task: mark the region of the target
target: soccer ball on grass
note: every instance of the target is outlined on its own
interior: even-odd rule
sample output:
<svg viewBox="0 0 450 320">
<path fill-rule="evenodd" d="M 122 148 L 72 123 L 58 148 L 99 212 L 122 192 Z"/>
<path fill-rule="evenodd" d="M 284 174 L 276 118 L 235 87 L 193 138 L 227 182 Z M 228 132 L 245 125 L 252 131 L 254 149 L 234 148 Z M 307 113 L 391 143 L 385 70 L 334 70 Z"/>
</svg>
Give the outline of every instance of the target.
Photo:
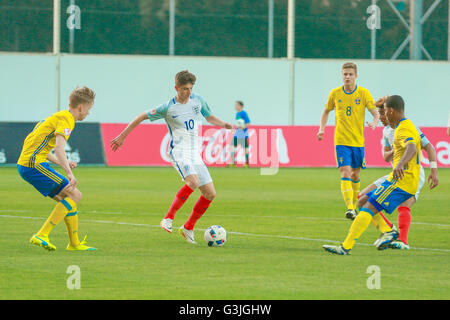
<svg viewBox="0 0 450 320">
<path fill-rule="evenodd" d="M 223 246 L 227 240 L 227 235 L 226 231 L 222 226 L 214 225 L 205 230 L 204 237 L 205 241 L 207 245 L 212 247 Z"/>
</svg>

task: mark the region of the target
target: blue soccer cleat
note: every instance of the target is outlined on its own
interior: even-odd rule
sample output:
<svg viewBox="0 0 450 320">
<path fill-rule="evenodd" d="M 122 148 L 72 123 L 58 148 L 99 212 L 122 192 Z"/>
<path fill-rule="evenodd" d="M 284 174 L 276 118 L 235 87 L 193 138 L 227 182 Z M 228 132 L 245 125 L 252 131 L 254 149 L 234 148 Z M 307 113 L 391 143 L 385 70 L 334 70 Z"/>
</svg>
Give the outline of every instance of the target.
<svg viewBox="0 0 450 320">
<path fill-rule="evenodd" d="M 344 249 L 341 244 L 340 246 L 323 245 L 323 249 L 328 252 L 335 254 L 342 255 L 349 255 L 350 249 L 348 250 Z"/>
<path fill-rule="evenodd" d="M 389 248 L 394 249 L 404 250 L 408 250 L 410 249 L 409 245 L 406 244 L 400 240 L 396 240 L 389 243 Z"/>
<path fill-rule="evenodd" d="M 384 233 L 380 240 L 379 241 L 377 248 L 379 250 L 384 250 L 388 248 L 389 248 L 391 242 L 397 240 L 399 233 L 396 229 L 393 229 L 392 231 Z"/>
</svg>

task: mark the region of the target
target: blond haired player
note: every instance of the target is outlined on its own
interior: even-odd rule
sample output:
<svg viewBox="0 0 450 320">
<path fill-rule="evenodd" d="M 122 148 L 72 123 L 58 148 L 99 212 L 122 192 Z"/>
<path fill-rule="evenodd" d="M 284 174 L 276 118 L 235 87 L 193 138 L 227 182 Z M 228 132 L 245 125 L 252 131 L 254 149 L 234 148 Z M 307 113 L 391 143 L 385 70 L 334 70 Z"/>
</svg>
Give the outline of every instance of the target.
<svg viewBox="0 0 450 320">
<path fill-rule="evenodd" d="M 41 228 L 30 240 L 31 244 L 37 245 L 49 250 L 57 249 L 49 240 L 49 234 L 56 225 L 64 219 L 69 237 L 69 243 L 66 249 L 71 250 L 89 251 L 96 250 L 96 248 L 86 246 L 86 237 L 80 242 L 78 236 L 78 222 L 77 205 L 83 196 L 77 188 L 77 180 L 71 170 L 77 166 L 75 162 L 68 161 L 65 151 L 65 145 L 75 127 L 75 122 L 85 120 L 93 105 L 95 97 L 95 92 L 86 87 L 74 89 L 69 97 L 69 109 L 57 112 L 37 124 L 32 131 L 25 139 L 22 151 L 17 163 L 18 171 L 22 178 L 38 190 L 43 196 L 52 198 L 58 202 L 47 220 Z M 67 174 L 67 178 L 50 167 L 47 160 L 61 166 Z M 49 153 L 53 148 L 55 155 Z"/>
<path fill-rule="evenodd" d="M 328 99 L 320 119 L 320 126 L 317 136 L 319 141 L 323 139 L 330 111 L 336 110 L 336 124 L 334 136 L 335 152 L 338 167 L 340 172 L 341 180 L 341 192 L 347 208 L 346 214 L 346 218 L 353 220 L 357 216 L 356 209 L 357 197 L 360 191 L 360 169 L 365 167 L 364 142 L 364 128 L 365 112 L 366 108 L 373 116 L 373 121 L 366 124 L 374 130 L 379 122 L 379 117 L 376 106 L 370 93 L 366 88 L 356 85 L 357 72 L 357 68 L 356 64 L 349 62 L 342 65 L 342 73 L 343 85 L 332 90 L 329 95 Z M 380 99 L 377 104 L 381 103 Z"/>
</svg>

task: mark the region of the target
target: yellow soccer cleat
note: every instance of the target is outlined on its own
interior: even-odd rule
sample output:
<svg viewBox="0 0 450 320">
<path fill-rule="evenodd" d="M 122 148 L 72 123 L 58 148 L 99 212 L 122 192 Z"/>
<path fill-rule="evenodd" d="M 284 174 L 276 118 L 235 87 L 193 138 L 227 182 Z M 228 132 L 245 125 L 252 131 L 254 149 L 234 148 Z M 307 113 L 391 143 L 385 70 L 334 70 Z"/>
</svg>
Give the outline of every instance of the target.
<svg viewBox="0 0 450 320">
<path fill-rule="evenodd" d="M 46 249 L 47 250 L 52 251 L 56 250 L 56 247 L 52 244 L 50 242 L 48 236 L 41 236 L 33 235 L 30 240 L 30 243 L 34 245 L 37 245 Z"/>
<path fill-rule="evenodd" d="M 66 249 L 66 250 L 73 251 L 95 251 L 98 249 L 94 247 L 90 247 L 86 245 L 85 246 L 86 242 L 87 234 L 82 241 L 81 241 L 79 245 L 75 246 L 75 247 L 70 245 L 70 242 L 68 245 Z"/>
</svg>

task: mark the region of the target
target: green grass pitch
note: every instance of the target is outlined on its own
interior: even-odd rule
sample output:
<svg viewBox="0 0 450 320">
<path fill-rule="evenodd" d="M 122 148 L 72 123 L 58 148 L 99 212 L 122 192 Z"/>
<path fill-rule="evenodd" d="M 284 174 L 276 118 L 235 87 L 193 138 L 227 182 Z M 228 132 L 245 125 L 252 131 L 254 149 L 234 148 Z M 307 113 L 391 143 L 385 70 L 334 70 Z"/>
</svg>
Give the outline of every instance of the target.
<svg viewBox="0 0 450 320">
<path fill-rule="evenodd" d="M 413 208 L 409 242 L 412 248 L 408 251 L 378 251 L 371 245 L 379 234 L 371 225 L 348 257 L 329 255 L 320 247 L 324 244 L 341 243 L 347 234 L 350 224 L 344 217 L 345 210 L 339 187 L 338 169 L 281 169 L 276 175 L 263 176 L 257 168 L 210 168 L 215 183 L 217 196 L 210 208 L 196 226 L 197 245 L 188 245 L 177 232 L 169 234 L 158 227 L 181 183 L 178 174 L 171 168 L 129 168 L 79 167 L 75 172 L 83 198 L 79 205 L 80 235 L 88 234 L 88 244 L 98 247 L 98 252 L 66 252 L 67 236 L 63 222 L 52 231 L 51 240 L 57 247 L 57 251 L 49 252 L 28 243 L 29 239 L 40 227 L 55 205 L 54 201 L 44 198 L 20 177 L 14 167 L 2 167 L 0 171 L 0 231 L 1 235 L 0 266 L 0 299 L 450 299 L 450 219 L 449 210 L 450 170 L 440 169 L 440 185 L 432 192 L 425 185 L 419 201 Z M 228 232 L 228 241 L 224 247 L 210 248 L 203 242 L 203 229 L 214 224 L 221 224 Z M 178 227 L 185 222 L 200 193 L 197 189 L 175 217 L 174 226 Z M 81 272 L 81 289 L 69 290 L 67 267 L 77 265 Z M 367 268 L 374 265 L 380 268 L 381 289 L 369 289 Z M 387 169 L 368 169 L 361 173 L 362 188 L 385 173 Z M 390 217 L 396 224 L 397 212 Z"/>
</svg>

